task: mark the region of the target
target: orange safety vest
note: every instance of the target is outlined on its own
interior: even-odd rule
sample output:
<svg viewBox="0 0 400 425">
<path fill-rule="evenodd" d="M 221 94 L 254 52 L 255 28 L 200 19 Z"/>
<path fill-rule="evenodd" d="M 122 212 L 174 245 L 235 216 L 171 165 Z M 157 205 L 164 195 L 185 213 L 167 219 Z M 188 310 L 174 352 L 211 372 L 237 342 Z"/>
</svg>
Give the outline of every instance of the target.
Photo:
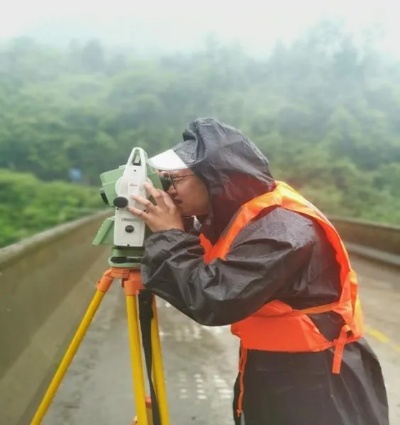
<svg viewBox="0 0 400 425">
<path fill-rule="evenodd" d="M 336 258 L 340 266 L 340 277 L 342 290 L 338 301 L 333 303 L 299 310 L 294 309 L 284 302 L 276 300 L 267 303 L 256 312 L 248 317 L 231 325 L 231 332 L 241 339 L 241 358 L 239 366 L 239 371 L 241 375 L 241 396 L 239 400 L 239 406 L 243 395 L 243 373 L 248 349 L 281 352 L 316 352 L 325 350 L 331 347 L 335 347 L 332 373 L 339 373 L 343 351 L 345 344 L 358 340 L 362 335 L 363 322 L 356 276 L 351 268 L 347 252 L 340 237 L 334 227 L 318 209 L 287 184 L 282 182 L 277 182 L 276 189 L 251 200 L 242 206 L 232 221 L 229 227 L 213 246 L 204 235 L 200 235 L 200 240 L 205 252 L 204 257 L 207 264 L 218 258 L 225 259 L 236 236 L 243 228 L 263 210 L 272 206 L 278 206 L 312 218 L 320 224 L 336 253 Z M 344 318 L 344 324 L 337 339 L 330 341 L 325 338 L 307 315 L 334 311 Z"/>
</svg>

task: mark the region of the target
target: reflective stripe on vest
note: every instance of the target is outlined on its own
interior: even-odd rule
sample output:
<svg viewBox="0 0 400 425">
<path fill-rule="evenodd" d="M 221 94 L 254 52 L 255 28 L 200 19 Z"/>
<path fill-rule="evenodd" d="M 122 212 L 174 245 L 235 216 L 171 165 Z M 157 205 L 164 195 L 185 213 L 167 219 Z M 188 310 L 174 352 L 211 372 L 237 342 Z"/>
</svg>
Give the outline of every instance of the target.
<svg viewBox="0 0 400 425">
<path fill-rule="evenodd" d="M 362 316 L 358 293 L 357 277 L 351 268 L 347 252 L 337 232 L 325 216 L 313 205 L 288 185 L 282 182 L 277 182 L 277 186 L 273 191 L 260 196 L 243 205 L 238 212 L 227 229 L 213 247 L 204 235 L 200 235 L 201 243 L 205 251 L 204 257 L 207 264 L 218 258 L 225 259 L 229 252 L 232 243 L 239 232 L 264 209 L 273 206 L 278 206 L 307 216 L 318 222 L 324 231 L 326 236 L 336 253 L 336 258 L 340 266 L 340 277 L 342 290 L 338 301 L 330 304 L 299 310 L 294 309 L 284 302 L 276 300 L 267 303 L 255 313 L 243 320 L 231 325 L 231 331 L 241 339 L 241 344 L 244 349 L 252 349 L 283 352 L 313 352 L 325 350 L 330 347 L 335 346 L 335 352 L 333 368 L 333 373 L 339 373 L 343 349 L 345 344 L 359 339 L 362 334 Z M 307 315 L 321 313 L 329 311 L 336 312 L 342 316 L 345 323 L 338 338 L 333 341 L 327 340 Z"/>
</svg>

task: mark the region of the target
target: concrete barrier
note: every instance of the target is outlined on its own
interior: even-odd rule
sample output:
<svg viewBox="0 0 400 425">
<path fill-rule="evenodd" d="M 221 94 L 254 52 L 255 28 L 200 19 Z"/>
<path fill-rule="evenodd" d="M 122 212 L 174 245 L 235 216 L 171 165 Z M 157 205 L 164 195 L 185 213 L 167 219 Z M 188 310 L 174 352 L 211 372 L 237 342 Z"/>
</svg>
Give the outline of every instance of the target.
<svg viewBox="0 0 400 425">
<path fill-rule="evenodd" d="M 400 226 L 388 225 L 353 219 L 337 217 L 330 217 L 330 219 L 345 242 L 347 248 L 350 253 L 356 254 L 366 258 L 396 267 L 400 267 Z"/>
<path fill-rule="evenodd" d="M 28 425 L 82 317 L 95 291 L 95 284 L 107 267 L 108 248 L 94 247 L 91 242 L 102 222 L 108 213 L 101 213 L 72 222 L 44 232 L 0 250 L 0 424 L 15 425 Z"/>
</svg>

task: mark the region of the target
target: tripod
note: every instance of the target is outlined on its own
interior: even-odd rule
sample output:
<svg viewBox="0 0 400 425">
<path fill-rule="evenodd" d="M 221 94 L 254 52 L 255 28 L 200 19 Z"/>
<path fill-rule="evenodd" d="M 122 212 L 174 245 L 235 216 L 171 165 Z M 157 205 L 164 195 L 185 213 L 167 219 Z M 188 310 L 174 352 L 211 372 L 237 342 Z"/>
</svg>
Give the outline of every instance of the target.
<svg viewBox="0 0 400 425">
<path fill-rule="evenodd" d="M 142 313 L 139 309 L 140 301 L 139 297 L 145 292 L 142 282 L 139 268 L 113 267 L 106 270 L 96 286 L 97 290 L 54 376 L 32 420 L 31 425 L 40 425 L 78 349 L 80 344 L 83 339 L 100 304 L 115 278 L 121 280 L 121 285 L 124 289 L 126 300 L 127 316 L 131 359 L 133 386 L 135 397 L 135 404 L 137 416 L 132 425 L 169 425 L 167 401 L 161 353 L 161 346 L 159 336 L 156 306 L 154 295 L 150 294 L 150 300 L 148 304 L 152 318 L 147 315 L 150 320 L 148 342 L 143 344 L 144 352 L 148 351 L 145 346 L 150 347 L 151 358 L 146 357 L 147 368 L 152 395 L 152 399 L 146 398 L 142 356 L 142 345 L 140 341 L 140 328 L 139 323 L 142 318 Z M 142 338 L 144 338 L 143 326 L 142 328 Z M 152 368 L 152 374 L 148 372 Z"/>
</svg>

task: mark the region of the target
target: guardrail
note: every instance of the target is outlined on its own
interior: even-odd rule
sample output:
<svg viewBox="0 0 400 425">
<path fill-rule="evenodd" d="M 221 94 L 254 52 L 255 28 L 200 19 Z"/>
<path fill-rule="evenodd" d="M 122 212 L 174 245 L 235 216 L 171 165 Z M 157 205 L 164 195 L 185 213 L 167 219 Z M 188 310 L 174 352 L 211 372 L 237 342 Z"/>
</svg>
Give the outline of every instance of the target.
<svg viewBox="0 0 400 425">
<path fill-rule="evenodd" d="M 91 243 L 104 218 L 111 213 L 107 211 L 52 229 L 0 250 L 0 424 L 27 425 L 32 417 L 88 305 L 95 291 L 95 284 L 107 267 L 107 255 L 110 250 L 92 246 Z M 350 252 L 388 264 L 400 266 L 400 227 L 382 225 L 358 220 L 330 217 L 344 240 Z"/>
</svg>

